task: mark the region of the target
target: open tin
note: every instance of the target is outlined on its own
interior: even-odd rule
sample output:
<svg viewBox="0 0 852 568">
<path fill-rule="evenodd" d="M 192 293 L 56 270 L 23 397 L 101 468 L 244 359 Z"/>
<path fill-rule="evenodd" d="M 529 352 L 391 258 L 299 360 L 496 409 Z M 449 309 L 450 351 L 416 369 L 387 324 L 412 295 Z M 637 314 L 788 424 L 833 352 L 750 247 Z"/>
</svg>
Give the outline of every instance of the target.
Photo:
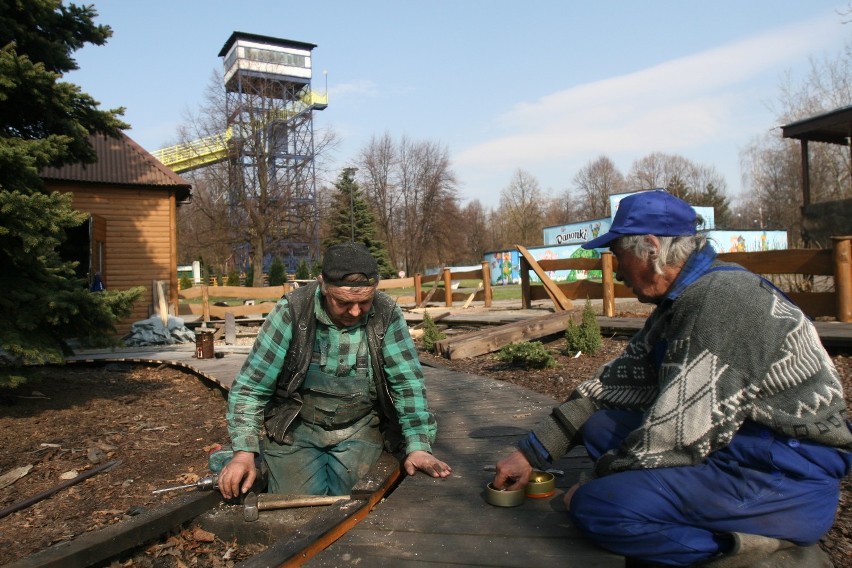
<svg viewBox="0 0 852 568">
<path fill-rule="evenodd" d="M 531 474 L 525 489 L 525 493 L 527 497 L 536 498 L 544 498 L 549 497 L 555 494 L 555 476 L 551 473 L 534 470 Z"/>
</svg>

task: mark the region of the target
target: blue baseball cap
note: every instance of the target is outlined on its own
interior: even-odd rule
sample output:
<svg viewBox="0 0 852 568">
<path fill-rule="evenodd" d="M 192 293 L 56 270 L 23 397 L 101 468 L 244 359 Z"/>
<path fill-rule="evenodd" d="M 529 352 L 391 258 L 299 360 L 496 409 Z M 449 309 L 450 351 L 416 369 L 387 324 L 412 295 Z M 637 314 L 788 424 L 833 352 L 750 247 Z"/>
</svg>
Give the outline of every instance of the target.
<svg viewBox="0 0 852 568">
<path fill-rule="evenodd" d="M 611 226 L 608 232 L 580 246 L 585 249 L 607 248 L 613 240 L 630 235 L 687 236 L 695 235 L 697 215 L 694 209 L 684 201 L 663 190 L 651 190 L 630 195 L 621 200 Z"/>
</svg>

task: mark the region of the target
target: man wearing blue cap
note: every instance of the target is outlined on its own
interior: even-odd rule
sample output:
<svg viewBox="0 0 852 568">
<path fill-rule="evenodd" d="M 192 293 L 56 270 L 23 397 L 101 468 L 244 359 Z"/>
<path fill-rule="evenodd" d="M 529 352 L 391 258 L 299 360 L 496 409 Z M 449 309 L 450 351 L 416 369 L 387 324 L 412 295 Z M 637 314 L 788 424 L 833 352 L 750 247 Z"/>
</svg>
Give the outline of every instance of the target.
<svg viewBox="0 0 852 568">
<path fill-rule="evenodd" d="M 366 247 L 359 243 L 344 243 L 329 247 L 323 258 L 322 273 L 318 281 L 288 293 L 269 314 L 229 394 L 227 420 L 235 456 L 219 474 L 219 488 L 224 498 L 233 498 L 248 491 L 257 476 L 255 462 L 264 437 L 262 456 L 269 474 L 269 492 L 345 496 L 378 459 L 383 449 L 403 456 L 403 467 L 410 476 L 419 470 L 439 479 L 451 475 L 451 468 L 430 453 L 437 429 L 434 416 L 428 409 L 420 362 L 406 323 L 394 299 L 377 290 L 379 279 L 377 263 Z"/>
<path fill-rule="evenodd" d="M 697 214 L 687 203 L 660 189 L 635 194 L 622 199 L 609 232 L 583 245 L 587 249 L 609 247 L 618 262 L 616 276 L 643 301 L 657 306 L 620 356 L 603 366 L 592 379 L 584 383 L 518 444 L 518 451 L 498 462 L 494 486 L 512 489 L 524 486 L 533 467 L 543 469 L 577 445 L 583 445 L 594 462 L 595 479 L 571 488 L 564 498 L 574 524 L 590 539 L 609 550 L 652 565 L 733 567 L 776 566 L 831 566 L 816 542 L 830 529 L 839 502 L 840 481 L 852 467 L 852 439 L 840 378 L 809 319 L 769 282 L 734 264 L 720 262 L 704 236 L 696 234 Z"/>
</svg>

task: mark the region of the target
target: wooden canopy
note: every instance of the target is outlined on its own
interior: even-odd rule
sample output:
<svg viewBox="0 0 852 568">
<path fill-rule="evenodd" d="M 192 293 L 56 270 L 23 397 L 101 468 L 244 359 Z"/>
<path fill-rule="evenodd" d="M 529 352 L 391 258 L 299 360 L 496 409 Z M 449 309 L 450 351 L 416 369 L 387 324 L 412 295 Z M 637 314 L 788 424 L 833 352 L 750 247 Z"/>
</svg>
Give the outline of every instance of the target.
<svg viewBox="0 0 852 568">
<path fill-rule="evenodd" d="M 849 146 L 850 136 L 852 136 L 852 106 L 846 106 L 832 111 L 804 119 L 782 126 L 782 137 L 800 140 L 801 146 L 803 207 L 810 205 L 810 194 L 809 161 L 808 142 L 812 141 Z"/>
</svg>

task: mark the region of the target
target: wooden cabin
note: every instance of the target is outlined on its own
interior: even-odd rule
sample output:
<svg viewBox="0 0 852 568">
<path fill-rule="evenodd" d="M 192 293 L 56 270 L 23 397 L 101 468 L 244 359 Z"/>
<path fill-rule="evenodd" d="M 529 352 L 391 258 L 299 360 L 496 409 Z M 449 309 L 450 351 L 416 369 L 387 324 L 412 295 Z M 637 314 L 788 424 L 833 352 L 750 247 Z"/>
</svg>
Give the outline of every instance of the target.
<svg viewBox="0 0 852 568">
<path fill-rule="evenodd" d="M 172 310 L 178 305 L 177 258 L 177 207 L 189 200 L 191 187 L 189 183 L 160 162 L 123 132 L 119 139 L 95 134 L 89 139 L 99 159 L 95 164 L 75 164 L 57 168 L 47 168 L 40 173 L 48 190 L 72 194 L 74 209 L 90 214 L 88 221 L 69 235 L 67 250 L 63 250 L 64 257 L 79 260 L 78 275 L 88 278 L 91 285 L 97 273 L 107 289 L 126 289 L 136 286 L 144 286 L 146 290 L 142 300 L 136 303 L 132 316 L 116 326 L 119 334 L 126 334 L 133 322 L 148 318 L 154 311 L 157 280 L 167 283 L 164 293 Z"/>
</svg>

